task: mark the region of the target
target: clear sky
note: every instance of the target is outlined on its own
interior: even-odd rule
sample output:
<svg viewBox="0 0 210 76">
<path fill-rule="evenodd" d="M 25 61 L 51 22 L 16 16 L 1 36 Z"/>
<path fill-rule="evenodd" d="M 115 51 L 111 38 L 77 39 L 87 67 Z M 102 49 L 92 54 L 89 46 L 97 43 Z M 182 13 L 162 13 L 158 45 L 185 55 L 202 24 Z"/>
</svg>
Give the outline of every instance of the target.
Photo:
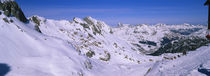
<svg viewBox="0 0 210 76">
<path fill-rule="evenodd" d="M 34 15 L 37 15 L 52 19 L 59 19 L 57 20 L 63 19 L 72 20 L 73 17 L 76 17 L 83 18 L 87 16 L 92 16 L 92 17 L 105 22 L 110 25 L 115 25 L 119 23 L 119 22 L 129 24 L 154 24 L 158 23 L 175 24 L 191 23 L 192 24 L 207 24 L 208 8 L 207 6 L 203 6 L 206 0 L 15 0 L 17 1 L 27 17 Z"/>
</svg>

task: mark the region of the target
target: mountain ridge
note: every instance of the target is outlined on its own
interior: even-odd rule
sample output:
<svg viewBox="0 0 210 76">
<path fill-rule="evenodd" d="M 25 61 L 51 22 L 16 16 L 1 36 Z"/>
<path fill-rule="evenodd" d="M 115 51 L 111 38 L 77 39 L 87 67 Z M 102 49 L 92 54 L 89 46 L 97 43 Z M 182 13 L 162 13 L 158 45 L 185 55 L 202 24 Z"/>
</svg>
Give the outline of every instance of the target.
<svg viewBox="0 0 210 76">
<path fill-rule="evenodd" d="M 37 16 L 33 16 L 27 19 L 27 22 L 22 21 L 17 17 L 11 16 L 7 16 L 7 14 L 0 14 L 0 21 L 0 63 L 4 63 L 9 65 L 12 69 L 7 75 L 10 76 L 14 76 L 18 75 L 25 76 L 95 76 L 130 76 L 145 75 L 150 76 L 155 75 L 159 76 L 164 75 L 166 76 L 175 73 L 174 75 L 187 75 L 194 74 L 203 75 L 197 70 L 200 65 L 206 65 L 202 68 L 209 68 L 209 42 L 205 38 L 206 27 L 199 25 L 200 26 L 185 24 L 180 25 L 176 25 L 158 24 L 153 26 L 145 24 L 140 24 L 136 26 L 131 25 L 127 24 L 120 24 L 120 26 L 114 28 L 106 24 L 105 22 L 97 20 L 91 17 L 86 17 L 82 19 L 74 17 L 72 21 L 66 20 L 59 20 L 47 19 L 43 17 Z M 190 64 L 187 62 L 195 62 L 195 64 Z M 183 70 L 182 65 L 186 65 Z M 176 72 L 177 69 L 182 72 Z M 182 53 L 186 51 L 186 54 Z M 178 62 L 182 62 L 181 64 Z"/>
<path fill-rule="evenodd" d="M 17 3 L 13 0 L 1 0 L 0 5 L 0 10 L 2 10 L 2 13 L 8 17 L 15 17 L 21 21 L 26 23 L 28 21 L 21 9 Z"/>
</svg>

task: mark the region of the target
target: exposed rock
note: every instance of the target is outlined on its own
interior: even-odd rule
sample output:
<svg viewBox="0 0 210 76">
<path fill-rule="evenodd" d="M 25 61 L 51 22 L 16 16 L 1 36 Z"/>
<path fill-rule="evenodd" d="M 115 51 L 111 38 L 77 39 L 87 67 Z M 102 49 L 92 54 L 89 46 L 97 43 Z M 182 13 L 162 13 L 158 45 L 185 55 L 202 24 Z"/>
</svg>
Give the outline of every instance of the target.
<svg viewBox="0 0 210 76">
<path fill-rule="evenodd" d="M 0 2 L 0 10 L 3 10 L 5 15 L 8 17 L 16 17 L 18 19 L 23 22 L 27 22 L 28 21 L 21 9 L 15 1 L 3 1 L 5 2 Z"/>
<path fill-rule="evenodd" d="M 31 20 L 35 23 L 37 24 L 35 25 L 40 25 L 40 21 L 42 21 L 35 16 L 33 16 L 29 19 Z"/>
<path fill-rule="evenodd" d="M 4 21 L 8 23 L 9 23 L 9 20 L 7 18 L 3 18 Z"/>
<path fill-rule="evenodd" d="M 95 52 L 91 51 L 88 51 L 86 54 L 86 56 L 90 58 L 93 57 L 94 54 L 95 56 Z"/>
<path fill-rule="evenodd" d="M 32 16 L 32 17 L 28 19 L 32 21 L 37 25 L 34 26 L 35 30 L 41 33 L 42 33 L 39 27 L 40 25 L 41 20 L 36 16 Z"/>
<path fill-rule="evenodd" d="M 85 21 L 89 24 L 90 24 L 91 29 L 92 27 L 93 33 L 93 34 L 97 35 L 95 34 L 101 34 L 101 31 L 102 27 L 98 21 L 93 19 L 94 18 L 89 17 L 85 17 L 87 18 L 84 18 L 84 22 Z"/>
<path fill-rule="evenodd" d="M 100 60 L 104 61 L 108 61 L 112 58 L 111 57 L 110 53 L 109 53 L 105 51 L 105 55 L 106 54 L 104 58 L 102 57 L 100 57 Z"/>
<path fill-rule="evenodd" d="M 204 46 L 208 44 L 209 42 L 210 44 L 210 40 L 204 39 L 205 38 L 195 37 L 192 37 L 188 38 L 180 38 L 176 40 L 171 40 L 171 41 L 167 43 L 163 43 L 165 44 L 161 46 L 158 50 L 151 54 L 149 55 L 158 56 L 164 53 L 185 53 L 187 51 L 193 51 L 202 46 Z"/>
</svg>

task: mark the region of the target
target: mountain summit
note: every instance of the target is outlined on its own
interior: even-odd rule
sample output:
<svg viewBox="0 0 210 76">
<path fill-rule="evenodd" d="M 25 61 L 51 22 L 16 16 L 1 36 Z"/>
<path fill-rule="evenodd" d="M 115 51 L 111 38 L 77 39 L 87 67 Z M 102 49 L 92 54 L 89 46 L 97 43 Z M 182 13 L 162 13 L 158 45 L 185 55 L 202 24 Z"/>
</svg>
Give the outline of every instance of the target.
<svg viewBox="0 0 210 76">
<path fill-rule="evenodd" d="M 2 10 L 2 13 L 8 17 L 15 17 L 21 21 L 23 22 L 27 22 L 27 19 L 21 9 L 18 5 L 14 0 L 1 0 L 0 5 L 0 10 Z"/>
</svg>

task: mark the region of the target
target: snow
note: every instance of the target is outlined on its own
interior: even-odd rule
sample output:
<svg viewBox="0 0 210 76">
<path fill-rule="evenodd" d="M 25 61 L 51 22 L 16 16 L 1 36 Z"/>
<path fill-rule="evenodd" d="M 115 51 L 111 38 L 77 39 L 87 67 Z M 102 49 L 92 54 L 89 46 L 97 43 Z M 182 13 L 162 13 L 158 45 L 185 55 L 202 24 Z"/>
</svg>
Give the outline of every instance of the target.
<svg viewBox="0 0 210 76">
<path fill-rule="evenodd" d="M 26 27 L 25 26 L 27 26 L 17 20 L 14 21 L 14 23 L 8 24 L 2 21 L 1 19 L 0 26 L 1 26 L 0 31 L 0 46 L 1 50 L 0 57 L 0 63 L 7 63 L 11 68 L 12 69 L 8 76 L 18 76 L 16 75 L 23 76 L 38 76 L 36 75 L 43 76 L 62 76 L 76 74 L 80 72 L 83 68 L 81 67 L 84 65 L 83 62 L 88 59 L 87 58 L 83 56 L 79 56 L 78 54 L 72 46 L 73 45 L 66 44 L 65 41 L 47 36 L 42 35 Z M 20 31 L 17 27 L 17 26 L 20 25 L 19 27 L 24 31 Z M 24 26 L 20 26 L 23 25 L 24 25 Z"/>
<path fill-rule="evenodd" d="M 209 46 L 205 46 L 201 48 L 200 48 L 193 52 L 191 52 L 186 56 L 182 56 L 184 57 L 171 61 L 164 61 L 158 62 L 155 64 L 153 65 L 156 67 L 152 67 L 154 71 L 151 71 L 149 75 L 149 76 L 158 75 L 158 76 L 161 75 L 165 76 L 170 75 L 178 75 L 187 76 L 189 74 L 194 74 L 194 73 L 197 74 L 198 72 L 196 73 L 196 71 L 199 67 L 201 65 L 210 61 L 210 48 Z M 209 66 L 209 64 L 205 64 L 208 66 Z"/>
<path fill-rule="evenodd" d="M 133 24 L 133 26 L 126 24 L 121 24 L 121 26 L 116 28 L 113 28 L 114 35 L 116 35 L 120 37 L 122 39 L 129 42 L 130 43 L 134 44 L 138 44 L 143 47 L 139 48 L 145 50 L 141 52 L 148 53 L 150 53 L 155 51 L 156 50 L 161 46 L 161 42 L 163 38 L 163 37 L 167 37 L 171 38 L 176 37 L 180 37 L 185 36 L 181 34 L 183 33 L 177 33 L 180 32 L 187 32 L 187 30 L 195 29 L 196 31 L 192 32 L 189 33 L 189 36 L 194 36 L 205 37 L 206 28 L 205 26 L 197 25 L 181 24 L 183 25 L 173 25 L 159 24 L 153 25 L 141 24 L 134 26 Z M 143 44 L 139 44 L 139 41 L 148 41 L 157 43 L 157 46 L 151 46 Z M 170 31 L 172 30 L 176 30 L 176 32 Z M 197 31 L 197 29 L 201 29 L 199 30 Z M 152 50 L 154 51 L 151 51 Z"/>
<path fill-rule="evenodd" d="M 210 49 L 210 45 L 199 48 L 195 51 L 190 52 L 186 55 L 182 55 L 181 53 L 173 53 L 164 54 L 160 56 L 149 56 L 144 53 L 153 52 L 161 46 L 161 39 L 166 36 L 185 36 L 178 33 L 174 33 L 169 30 L 176 29 L 176 30 L 183 29 L 189 29 L 200 28 L 202 29 L 190 34 L 191 35 L 205 36 L 204 31 L 205 33 L 204 26 L 198 26 L 187 24 L 178 25 L 174 25 L 158 24 L 153 26 L 144 24 L 133 26 L 126 24 L 120 24 L 120 26 L 115 28 L 111 27 L 104 22 L 95 19 L 91 17 L 87 17 L 83 19 L 78 18 L 74 18 L 73 21 L 63 20 L 57 20 L 47 19 L 43 17 L 35 16 L 40 22 L 39 28 L 41 33 L 37 32 L 34 28 L 37 24 L 30 20 L 29 23 L 23 23 L 13 17 L 7 17 L 3 15 L 0 15 L 0 63 L 8 64 L 11 69 L 6 76 L 145 76 L 167 76 L 174 75 L 195 76 L 199 75 L 204 76 L 206 75 L 198 71 L 199 68 L 203 68 L 210 69 Z M 144 44 L 139 44 L 146 51 L 138 51 L 136 46 L 132 45 L 135 43 L 139 43 L 140 40 L 154 42 L 158 44 L 155 46 L 147 47 L 150 45 Z M 90 51 L 94 52 L 93 56 L 87 56 L 87 53 Z M 5 18 L 9 20 L 13 20 L 13 22 L 6 22 L 2 19 Z M 204 67 L 200 67 L 201 64 Z"/>
</svg>

